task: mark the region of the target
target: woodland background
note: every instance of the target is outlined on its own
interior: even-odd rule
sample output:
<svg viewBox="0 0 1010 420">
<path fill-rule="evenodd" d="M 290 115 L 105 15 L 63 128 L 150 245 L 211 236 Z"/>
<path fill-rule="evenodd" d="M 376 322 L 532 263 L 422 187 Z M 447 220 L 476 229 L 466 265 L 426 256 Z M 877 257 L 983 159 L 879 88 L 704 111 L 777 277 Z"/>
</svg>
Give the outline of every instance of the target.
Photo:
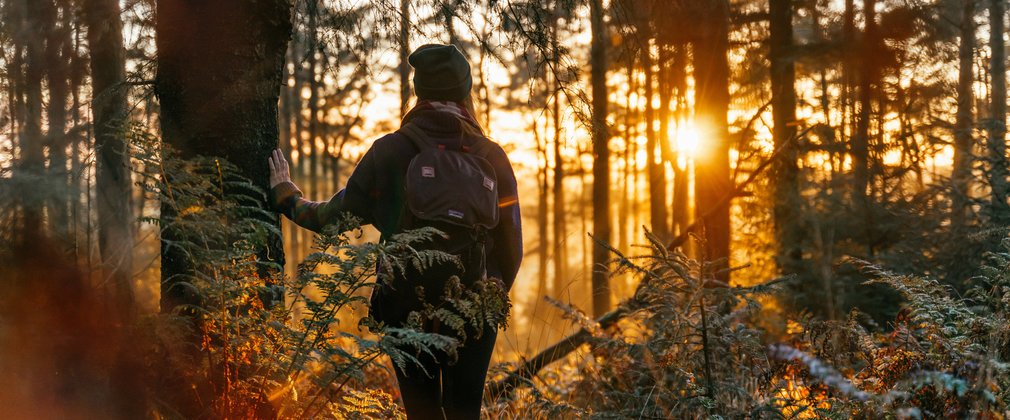
<svg viewBox="0 0 1010 420">
<path fill-rule="evenodd" d="M 317 237 L 268 211 L 266 157 L 277 146 L 290 158 L 295 182 L 318 201 L 338 191 L 371 141 L 394 128 L 411 104 L 407 53 L 426 42 L 455 43 L 472 62 L 477 119 L 508 152 L 519 179 L 526 254 L 511 296 L 510 325 L 500 333 L 484 413 L 494 417 L 674 417 L 711 415 L 765 417 L 1002 417 L 1008 414 L 1010 162 L 1006 151 L 1006 2 L 1001 0 L 474 0 L 219 0 L 3 0 L 0 10 L 0 381 L 0 400 L 13 417 L 402 417 L 389 364 L 411 362 L 394 344 L 451 350 L 453 340 L 409 329 L 387 329 L 364 318 L 375 259 L 420 263 L 443 256 L 403 253 L 424 231 L 381 245 L 371 227 Z M 450 304 L 457 311 L 424 314 L 476 327 L 507 305 L 492 294 L 460 292 Z"/>
</svg>

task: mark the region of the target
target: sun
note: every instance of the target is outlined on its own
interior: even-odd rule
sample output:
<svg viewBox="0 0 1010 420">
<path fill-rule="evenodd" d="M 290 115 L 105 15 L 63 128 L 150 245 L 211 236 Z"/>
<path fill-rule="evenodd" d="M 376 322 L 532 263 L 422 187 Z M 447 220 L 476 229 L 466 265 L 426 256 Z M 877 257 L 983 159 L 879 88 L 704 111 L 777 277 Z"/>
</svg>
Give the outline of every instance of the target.
<svg viewBox="0 0 1010 420">
<path fill-rule="evenodd" d="M 700 147 L 701 139 L 700 131 L 693 122 L 683 122 L 675 127 L 672 137 L 675 143 L 675 150 L 679 155 L 691 158 L 696 158 Z"/>
</svg>

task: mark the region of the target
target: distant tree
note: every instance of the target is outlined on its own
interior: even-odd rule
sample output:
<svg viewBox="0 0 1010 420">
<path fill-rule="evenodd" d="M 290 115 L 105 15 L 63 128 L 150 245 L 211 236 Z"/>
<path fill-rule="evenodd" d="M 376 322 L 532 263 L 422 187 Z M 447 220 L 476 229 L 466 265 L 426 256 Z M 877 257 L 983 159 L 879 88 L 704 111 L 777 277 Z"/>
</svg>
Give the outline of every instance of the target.
<svg viewBox="0 0 1010 420">
<path fill-rule="evenodd" d="M 68 53 L 71 41 L 70 20 L 73 16 L 68 0 L 44 1 L 47 25 L 45 54 L 46 82 L 48 89 L 46 146 L 49 160 L 47 177 L 50 181 L 53 191 L 49 197 L 47 208 L 51 229 L 54 234 L 64 238 L 70 238 L 69 205 L 70 191 L 67 164 L 68 160 L 67 149 L 67 107 L 69 99 L 69 84 L 70 58 Z"/>
<path fill-rule="evenodd" d="M 776 148 L 786 147 L 781 157 L 776 160 L 773 184 L 775 189 L 775 200 L 773 212 L 773 222 L 775 226 L 775 241 L 778 249 L 776 258 L 780 271 L 784 273 L 795 273 L 799 270 L 802 258 L 800 220 L 797 213 L 800 209 L 797 158 L 797 153 L 792 138 L 796 132 L 796 119 L 795 68 L 793 60 L 793 51 L 792 0 L 770 0 L 770 70 L 773 122 L 773 141 Z"/>
<path fill-rule="evenodd" d="M 951 222 L 955 228 L 964 226 L 967 222 L 970 190 L 972 185 L 973 147 L 973 107 L 974 97 L 972 89 L 974 69 L 975 27 L 974 20 L 976 0 L 961 0 L 960 37 L 958 57 L 957 107 L 954 128 L 954 159 L 951 177 L 951 193 L 952 197 Z"/>
<path fill-rule="evenodd" d="M 646 141 L 646 170 L 649 187 L 650 229 L 660 238 L 665 239 L 669 237 L 667 204 L 666 195 L 667 184 L 666 173 L 660 154 L 660 143 L 661 131 L 656 130 L 656 108 L 654 104 L 656 80 L 655 74 L 656 62 L 651 52 L 651 40 L 655 37 L 651 26 L 652 18 L 641 19 L 639 32 L 644 43 L 641 54 L 642 67 L 644 71 L 644 82 L 645 108 L 644 112 Z M 660 107 L 664 106 L 664 101 L 660 100 Z M 660 82 L 660 91 L 664 88 Z M 665 99 L 666 94 L 659 95 Z M 667 124 L 660 124 L 665 128 Z M 659 63 L 661 68 L 664 63 Z"/>
<path fill-rule="evenodd" d="M 114 286 L 117 310 L 123 319 L 132 319 L 134 305 L 131 284 L 133 273 L 133 216 L 131 210 L 131 178 L 128 153 L 124 127 L 128 118 L 125 58 L 126 52 L 123 39 L 121 13 L 118 0 L 86 0 L 83 5 L 83 16 L 88 29 L 88 38 L 92 84 L 92 103 L 97 173 L 96 186 L 99 250 L 101 255 L 103 270 Z"/>
<path fill-rule="evenodd" d="M 408 103 L 411 94 L 410 81 L 410 67 L 408 62 L 408 58 L 410 53 L 410 26 L 411 22 L 410 7 L 410 0 L 400 0 L 400 29 L 398 43 L 400 60 L 398 69 L 399 73 L 400 93 L 400 117 L 405 116 L 408 110 Z"/>
<path fill-rule="evenodd" d="M 551 289 L 551 296 L 556 298 L 560 296 L 562 283 L 567 273 L 568 258 L 566 237 L 567 233 L 566 220 L 566 195 L 564 189 L 564 181 L 566 174 L 564 160 L 562 153 L 563 144 L 561 117 L 562 82 L 557 71 L 552 76 L 553 84 L 553 90 L 551 100 L 553 168 L 552 183 L 553 215 L 552 213 L 553 261 L 554 278 Z M 550 37 L 552 59 L 555 66 L 559 66 L 561 62 L 561 47 L 558 34 L 563 17 L 571 13 L 571 3 L 555 0 L 550 25 L 551 30 Z"/>
<path fill-rule="evenodd" d="M 1006 14 L 1004 0 L 990 0 L 989 17 L 990 46 L 991 54 L 990 60 L 991 88 L 990 121 L 988 145 L 990 167 L 989 174 L 992 191 L 991 202 L 991 211 L 993 220 L 1000 224 L 1010 223 L 1010 208 L 1007 201 L 1010 194 L 1010 184 L 1006 148 L 1007 90 L 1006 74 L 1005 27 L 1004 21 Z"/>
<path fill-rule="evenodd" d="M 42 83 L 45 72 L 45 49 L 44 42 L 49 24 L 48 19 L 52 17 L 47 11 L 51 6 L 51 0 L 34 1 L 23 1 L 20 9 L 23 13 L 22 25 L 18 30 L 23 34 L 18 37 L 22 44 L 25 52 L 25 61 L 23 85 L 24 99 L 24 125 L 19 137 L 21 149 L 20 165 L 24 174 L 42 181 L 45 172 L 44 151 L 44 139 L 42 131 L 43 97 L 43 88 Z M 43 224 L 43 194 L 39 192 L 24 195 L 24 228 L 29 234 L 41 232 Z"/>
<path fill-rule="evenodd" d="M 607 71 L 607 44 L 609 40 L 604 20 L 604 11 L 601 0 L 590 0 L 590 16 L 592 37 L 590 57 L 591 73 L 592 99 L 591 131 L 593 148 L 593 233 L 595 240 L 604 243 L 609 243 L 611 238 L 609 188 L 610 190 L 609 136 L 607 124 L 608 100 L 606 79 Z M 610 310 L 609 263 L 609 251 L 605 248 L 597 245 L 592 248 L 592 279 L 593 315 L 600 316 Z"/>
<path fill-rule="evenodd" d="M 695 116 L 704 144 L 700 145 L 696 162 L 695 187 L 696 195 L 696 214 L 698 218 L 707 215 L 701 222 L 704 228 L 705 247 L 701 255 L 706 259 L 712 261 L 730 257 L 730 225 L 729 204 L 725 199 L 732 189 L 729 166 L 729 137 L 727 121 L 730 101 L 729 90 L 730 77 L 728 61 L 729 11 L 728 2 L 714 1 L 699 6 L 700 19 L 699 31 L 694 44 Z M 721 278 L 728 279 L 728 273 L 724 273 Z"/>
</svg>

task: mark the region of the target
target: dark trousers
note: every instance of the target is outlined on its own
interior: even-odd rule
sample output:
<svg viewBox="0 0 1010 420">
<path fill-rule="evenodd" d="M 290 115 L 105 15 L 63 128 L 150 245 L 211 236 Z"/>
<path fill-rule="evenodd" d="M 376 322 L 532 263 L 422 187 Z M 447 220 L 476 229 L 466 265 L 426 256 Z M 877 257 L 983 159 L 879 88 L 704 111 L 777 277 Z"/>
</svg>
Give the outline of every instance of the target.
<svg viewBox="0 0 1010 420">
<path fill-rule="evenodd" d="M 469 338 L 458 351 L 458 360 L 454 363 L 450 363 L 445 355 L 437 353 L 437 359 L 425 354 L 418 358 L 422 362 L 423 368 L 409 362 L 406 370 L 395 368 L 397 379 L 407 415 L 409 420 L 448 419 L 479 419 L 485 380 L 498 331 L 488 328 L 479 339 Z"/>
</svg>

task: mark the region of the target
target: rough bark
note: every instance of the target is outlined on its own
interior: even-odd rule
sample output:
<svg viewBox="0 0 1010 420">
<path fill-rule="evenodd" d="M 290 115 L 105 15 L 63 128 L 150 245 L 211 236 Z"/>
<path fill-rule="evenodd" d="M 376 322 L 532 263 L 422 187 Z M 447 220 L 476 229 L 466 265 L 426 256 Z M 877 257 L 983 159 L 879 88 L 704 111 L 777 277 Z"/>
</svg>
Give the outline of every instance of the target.
<svg viewBox="0 0 1010 420">
<path fill-rule="evenodd" d="M 223 157 L 238 167 L 241 174 L 265 191 L 269 190 L 267 158 L 278 142 L 277 105 L 284 58 L 291 31 L 291 4 L 283 0 L 225 0 L 210 2 L 193 2 L 185 0 L 162 0 L 157 3 L 156 44 L 158 49 L 156 90 L 161 104 L 161 125 L 163 140 L 185 158 L 201 155 Z M 192 273 L 192 262 L 175 247 L 166 247 L 165 243 L 175 239 L 178 234 L 168 229 L 162 231 L 162 311 L 170 311 L 179 303 L 189 303 L 172 288 L 178 280 Z M 260 260 L 284 264 L 281 236 L 269 232 L 265 247 L 258 252 Z M 169 222 L 176 216 L 170 203 L 162 202 L 162 218 Z M 264 216 L 264 222 L 278 225 L 278 216 Z M 259 206 L 266 209 L 269 203 L 259 202 Z"/>
<path fill-rule="evenodd" d="M 606 80 L 607 68 L 606 45 L 609 41 L 604 20 L 604 11 L 601 0 L 590 0 L 592 37 L 590 54 L 592 95 L 592 112 L 591 116 L 593 152 L 593 230 L 595 240 L 609 244 L 611 233 L 609 189 L 610 189 L 609 136 L 606 118 L 608 114 L 608 100 Z M 609 264 L 609 251 L 601 246 L 593 246 L 592 257 L 593 265 L 592 274 L 593 314 L 600 317 L 610 309 Z"/>
<path fill-rule="evenodd" d="M 127 144 L 122 128 L 128 115 L 125 58 L 125 52 L 119 5 L 118 0 L 89 0 L 85 3 L 84 15 L 88 28 L 88 37 L 92 83 L 92 104 L 97 168 L 96 187 L 99 250 L 105 277 L 112 281 L 118 314 L 124 319 L 131 319 L 134 312 L 134 302 L 131 282 L 133 263 L 132 254 L 134 243 L 131 198 L 131 177 Z"/>
</svg>

